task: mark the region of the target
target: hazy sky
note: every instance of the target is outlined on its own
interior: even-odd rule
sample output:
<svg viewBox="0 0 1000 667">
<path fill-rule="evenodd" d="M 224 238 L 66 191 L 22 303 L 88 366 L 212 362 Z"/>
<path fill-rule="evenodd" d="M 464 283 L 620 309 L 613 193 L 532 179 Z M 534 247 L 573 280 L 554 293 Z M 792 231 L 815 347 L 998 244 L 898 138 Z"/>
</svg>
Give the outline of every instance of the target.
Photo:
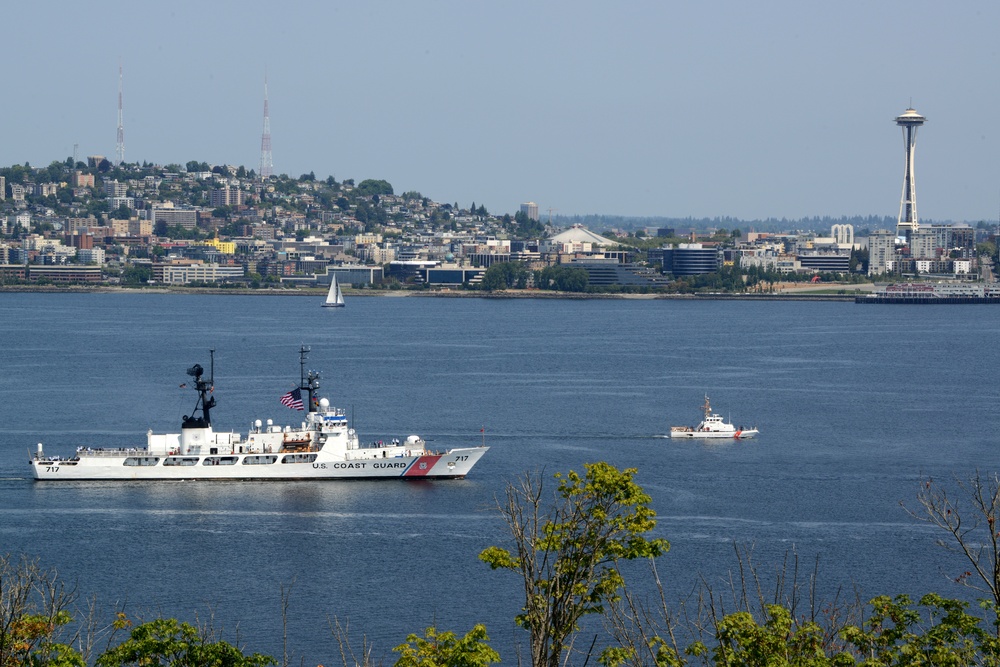
<svg viewBox="0 0 1000 667">
<path fill-rule="evenodd" d="M 119 58 L 124 70 L 125 160 L 183 164 L 191 160 L 259 167 L 265 69 L 268 79 L 274 173 L 388 180 L 397 193 L 414 189 L 437 201 L 484 205 L 492 212 L 513 212 L 526 200 L 562 215 L 597 213 L 637 216 L 766 218 L 823 215 L 898 215 L 903 172 L 903 136 L 892 120 L 911 104 L 929 120 L 918 134 L 915 171 L 920 219 L 980 221 L 1000 218 L 1000 104 L 1000 2 L 880 1 L 680 2 L 405 0 L 289 2 L 176 0 L 169 2 L 11 2 L 3 10 L 4 85 L 0 113 L 0 165 L 28 162 L 39 167 L 74 154 L 115 156 Z"/>
</svg>

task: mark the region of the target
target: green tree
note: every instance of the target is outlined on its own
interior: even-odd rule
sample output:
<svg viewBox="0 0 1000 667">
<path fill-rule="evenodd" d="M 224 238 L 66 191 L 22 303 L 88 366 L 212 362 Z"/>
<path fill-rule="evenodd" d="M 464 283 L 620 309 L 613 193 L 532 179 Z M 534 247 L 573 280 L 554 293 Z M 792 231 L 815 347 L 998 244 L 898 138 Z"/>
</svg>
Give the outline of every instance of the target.
<svg viewBox="0 0 1000 667">
<path fill-rule="evenodd" d="M 997 640 L 981 627 L 981 619 L 966 613 L 967 602 L 946 599 L 934 593 L 923 596 L 915 610 L 908 595 L 901 595 L 891 599 L 885 595 L 870 600 L 871 614 L 862 627 L 849 625 L 841 631 L 841 637 L 851 646 L 850 653 L 846 652 L 835 658 L 835 665 L 852 665 L 854 655 L 862 658 L 865 667 L 930 666 L 996 665 L 1000 657 Z"/>
<path fill-rule="evenodd" d="M 128 639 L 99 656 L 96 663 L 98 667 L 123 667 L 130 664 L 139 667 L 263 667 L 279 664 L 273 657 L 256 653 L 247 656 L 238 648 L 228 643 L 205 635 L 189 624 L 172 619 L 157 619 L 133 628 Z"/>
<path fill-rule="evenodd" d="M 126 285 L 137 286 L 147 284 L 152 276 L 152 271 L 150 267 L 135 265 L 130 265 L 123 270 L 121 275 L 122 283 Z"/>
<path fill-rule="evenodd" d="M 492 568 L 514 571 L 522 577 L 525 591 L 525 604 L 515 621 L 530 634 L 531 664 L 537 667 L 559 667 L 565 652 L 570 649 L 580 620 L 584 615 L 603 612 L 605 603 L 617 601 L 624 581 L 617 567 L 619 561 L 660 556 L 670 548 L 665 539 L 649 539 L 645 536 L 655 527 L 655 513 L 649 506 L 651 499 L 633 479 L 636 469 L 619 470 L 607 463 L 585 464 L 585 475 L 571 471 L 564 475 L 557 474 L 558 486 L 550 502 L 540 476 L 525 475 L 518 484 L 508 484 L 504 499 L 497 499 L 497 507 L 511 534 L 513 551 L 493 545 L 482 552 L 479 557 Z"/>
<path fill-rule="evenodd" d="M 521 262 L 498 262 L 488 268 L 483 277 L 480 288 L 487 291 L 501 290 L 513 288 L 524 289 L 527 285 L 529 273 L 525 264 Z"/>
<path fill-rule="evenodd" d="M 585 269 L 572 267 L 567 265 L 560 265 L 545 268 L 539 272 L 535 282 L 540 289 L 551 289 L 569 292 L 586 292 L 589 282 L 589 275 Z"/>
<path fill-rule="evenodd" d="M 415 634 L 408 635 L 405 643 L 394 648 L 400 655 L 394 667 L 485 667 L 491 664 L 500 662 L 500 655 L 486 643 L 489 639 L 484 625 L 477 624 L 461 640 L 452 632 L 439 633 L 434 627 L 428 627 L 423 638 Z"/>
<path fill-rule="evenodd" d="M 43 569 L 37 561 L 23 557 L 16 559 L 3 555 L 0 559 L 0 667 L 16 667 L 32 665 L 58 667 L 85 667 L 84 657 L 61 639 L 61 630 L 72 621 L 68 610 L 75 598 L 73 593 L 66 590 L 55 571 Z"/>
<path fill-rule="evenodd" d="M 384 180 L 367 179 L 360 182 L 357 186 L 355 191 L 358 196 L 387 195 L 393 195 L 393 189 L 391 184 Z"/>
</svg>

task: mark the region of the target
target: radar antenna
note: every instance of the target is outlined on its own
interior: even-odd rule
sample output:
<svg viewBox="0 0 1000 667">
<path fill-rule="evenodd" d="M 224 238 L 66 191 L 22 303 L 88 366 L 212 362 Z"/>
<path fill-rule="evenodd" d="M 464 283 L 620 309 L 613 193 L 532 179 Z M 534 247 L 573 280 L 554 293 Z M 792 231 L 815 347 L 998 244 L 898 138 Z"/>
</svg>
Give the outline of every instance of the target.
<svg viewBox="0 0 1000 667">
<path fill-rule="evenodd" d="M 185 416 L 182 422 L 182 428 L 205 428 L 211 426 L 210 411 L 217 404 L 214 396 L 209 397 L 208 394 L 214 393 L 214 349 L 210 349 L 210 375 L 207 380 L 203 379 L 204 369 L 199 363 L 187 369 L 186 374 L 194 378 L 195 389 L 198 393 L 198 398 L 195 407 L 191 416 Z M 197 416 L 200 410 L 202 416 Z"/>
<path fill-rule="evenodd" d="M 304 345 L 300 347 L 300 384 L 299 388 L 307 392 L 308 412 L 316 412 L 315 392 L 320 388 L 319 380 L 321 375 L 316 371 L 306 371 L 306 360 L 311 348 Z"/>
</svg>

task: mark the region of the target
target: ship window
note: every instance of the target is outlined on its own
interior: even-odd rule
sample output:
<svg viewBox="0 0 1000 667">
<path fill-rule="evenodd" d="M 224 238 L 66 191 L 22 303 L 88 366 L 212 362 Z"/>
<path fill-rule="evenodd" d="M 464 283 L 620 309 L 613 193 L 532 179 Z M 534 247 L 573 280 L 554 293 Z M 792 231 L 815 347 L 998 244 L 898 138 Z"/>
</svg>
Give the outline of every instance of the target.
<svg viewBox="0 0 1000 667">
<path fill-rule="evenodd" d="M 198 461 L 198 457 L 178 457 L 167 457 L 164 461 L 164 466 L 192 466 L 196 465 Z"/>
<path fill-rule="evenodd" d="M 159 461 L 159 457 L 127 457 L 122 465 L 129 466 L 153 466 L 157 465 Z"/>
<path fill-rule="evenodd" d="M 283 457 L 281 463 L 285 464 L 292 463 L 311 463 L 315 461 L 318 456 L 314 453 L 310 454 L 290 454 Z"/>
<path fill-rule="evenodd" d="M 234 465 L 237 463 L 238 457 L 234 456 L 212 456 L 204 458 L 203 465 L 207 466 L 222 465 Z"/>
<path fill-rule="evenodd" d="M 277 455 L 270 455 L 268 456 L 246 456 L 243 460 L 243 465 L 272 464 L 277 461 Z"/>
</svg>

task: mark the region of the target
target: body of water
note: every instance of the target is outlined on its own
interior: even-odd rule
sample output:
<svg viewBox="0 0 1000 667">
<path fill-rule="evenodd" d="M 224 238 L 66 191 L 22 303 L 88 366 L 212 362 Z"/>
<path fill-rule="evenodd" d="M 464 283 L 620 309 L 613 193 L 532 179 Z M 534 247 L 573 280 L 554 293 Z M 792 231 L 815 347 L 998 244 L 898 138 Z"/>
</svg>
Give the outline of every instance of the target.
<svg viewBox="0 0 1000 667">
<path fill-rule="evenodd" d="M 296 658 L 311 664 L 337 662 L 328 622 L 337 617 L 384 652 L 429 625 L 461 633 L 483 621 L 508 665 L 523 634 L 512 625 L 522 592 L 516 575 L 490 571 L 476 556 L 486 546 L 505 543 L 504 525 L 490 508 L 506 482 L 529 470 L 549 475 L 600 460 L 635 469 L 660 519 L 655 533 L 672 541 L 659 567 L 670 591 L 683 595 L 700 576 L 720 585 L 736 567 L 732 544 L 754 545 L 757 561 L 773 569 L 791 549 L 811 563 L 817 557 L 827 586 L 858 585 L 866 595 L 937 591 L 957 598 L 968 593 L 947 581 L 968 567 L 934 544 L 937 534 L 905 515 L 899 501 L 912 502 L 921 480 L 994 472 L 998 424 L 996 374 L 1000 307 L 858 307 L 850 303 L 801 302 L 352 298 L 344 309 L 322 309 L 318 298 L 117 294 L 2 294 L 0 298 L 0 551 L 31 554 L 104 602 L 126 601 L 133 614 L 209 618 L 252 650 L 281 655 L 281 588 L 289 588 L 289 639 Z M 27 457 L 39 440 L 53 454 L 71 454 L 76 447 L 144 444 L 146 430 L 175 432 L 194 404 L 195 392 L 178 388 L 195 362 L 208 368 L 209 348 L 215 348 L 215 429 L 244 431 L 255 418 L 294 421 L 299 416 L 277 402 L 299 380 L 298 348 L 310 345 L 309 367 L 322 373 L 323 394 L 347 411 L 364 441 L 421 434 L 437 449 L 486 441 L 492 448 L 466 480 L 434 482 L 102 483 L 37 484 L 28 479 Z M 762 430 L 753 441 L 672 441 L 663 437 L 671 424 L 696 424 L 705 393 L 720 414 Z"/>
</svg>

